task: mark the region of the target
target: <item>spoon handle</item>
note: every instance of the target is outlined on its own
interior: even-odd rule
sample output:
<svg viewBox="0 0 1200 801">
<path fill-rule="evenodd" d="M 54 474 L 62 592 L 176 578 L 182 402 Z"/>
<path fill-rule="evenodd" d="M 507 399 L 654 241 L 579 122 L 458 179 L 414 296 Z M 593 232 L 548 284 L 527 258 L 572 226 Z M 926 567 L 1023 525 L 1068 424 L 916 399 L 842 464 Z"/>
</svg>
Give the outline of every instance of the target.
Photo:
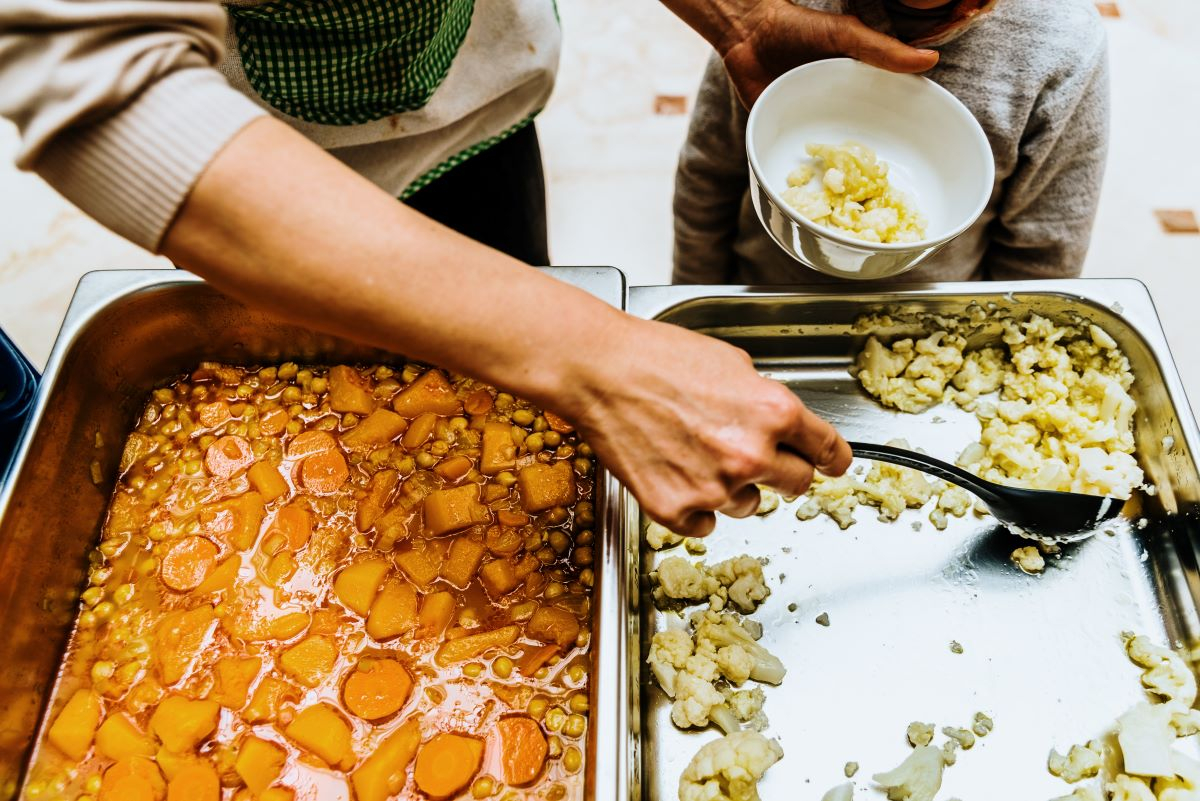
<svg viewBox="0 0 1200 801">
<path fill-rule="evenodd" d="M 849 442 L 854 456 L 886 462 L 918 470 L 957 485 L 973 493 L 989 505 L 995 502 L 1004 502 L 996 494 L 994 485 L 956 466 L 928 456 L 892 446 L 853 442 Z"/>
</svg>

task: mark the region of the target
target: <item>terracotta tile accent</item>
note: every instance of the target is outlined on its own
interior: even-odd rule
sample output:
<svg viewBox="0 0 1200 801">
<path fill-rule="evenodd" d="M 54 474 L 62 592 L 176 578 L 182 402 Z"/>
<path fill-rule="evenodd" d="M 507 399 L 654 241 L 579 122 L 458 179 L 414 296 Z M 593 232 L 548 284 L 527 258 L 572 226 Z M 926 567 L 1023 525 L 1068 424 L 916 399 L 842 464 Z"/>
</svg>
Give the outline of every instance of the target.
<svg viewBox="0 0 1200 801">
<path fill-rule="evenodd" d="M 1111 18 L 1120 18 L 1121 16 L 1118 4 L 1114 2 L 1096 2 L 1097 9 L 1102 17 Z"/>
<path fill-rule="evenodd" d="M 681 115 L 687 113 L 687 99 L 685 96 L 673 95 L 656 95 L 654 103 L 654 113 L 658 115 Z"/>
<path fill-rule="evenodd" d="M 1200 224 L 1194 211 L 1187 209 L 1156 209 L 1154 213 L 1165 233 L 1172 234 L 1180 233 L 1189 234 L 1195 234 L 1200 233 Z"/>
</svg>

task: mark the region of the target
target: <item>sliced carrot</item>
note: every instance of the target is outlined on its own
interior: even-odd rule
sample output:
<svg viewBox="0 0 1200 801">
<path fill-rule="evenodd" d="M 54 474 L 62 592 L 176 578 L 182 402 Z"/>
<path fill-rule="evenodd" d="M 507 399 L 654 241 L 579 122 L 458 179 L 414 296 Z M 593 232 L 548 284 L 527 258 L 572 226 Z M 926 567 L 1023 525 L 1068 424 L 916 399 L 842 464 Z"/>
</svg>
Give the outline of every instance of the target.
<svg viewBox="0 0 1200 801">
<path fill-rule="evenodd" d="M 522 675 L 531 676 L 535 673 L 551 658 L 558 653 L 558 647 L 554 645 L 543 645 L 545 646 L 533 647 L 525 652 L 517 664 L 517 669 Z"/>
<path fill-rule="evenodd" d="M 443 416 L 451 416 L 459 413 L 462 407 L 453 389 L 442 372 L 431 368 L 397 395 L 393 403 L 393 410 L 406 417 L 413 418 L 428 412 Z"/>
<path fill-rule="evenodd" d="M 184 592 L 193 590 L 200 586 L 216 566 L 219 550 L 212 542 L 202 536 L 186 536 L 173 543 L 162 561 L 159 574 L 163 583 L 173 590 Z"/>
<path fill-rule="evenodd" d="M 471 459 L 465 456 L 459 455 L 445 459 L 434 468 L 434 472 L 441 476 L 449 481 L 457 481 L 466 475 L 470 470 L 472 466 Z"/>
<path fill-rule="evenodd" d="M 223 401 L 219 401 L 211 403 L 198 405 L 198 418 L 202 425 L 209 428 L 217 426 L 230 419 L 232 415 L 228 404 Z"/>
<path fill-rule="evenodd" d="M 414 778 L 419 789 L 433 799 L 444 799 L 452 797 L 468 786 L 478 771 L 482 761 L 483 743 L 472 737 L 449 733 L 439 733 L 422 746 L 417 756 L 414 772 Z"/>
<path fill-rule="evenodd" d="M 290 419 L 288 413 L 283 408 L 275 408 L 265 412 L 260 416 L 259 423 L 259 429 L 262 434 L 269 436 L 274 436 L 280 434 L 285 428 Z"/>
<path fill-rule="evenodd" d="M 544 411 L 543 415 L 547 422 L 551 430 L 563 434 L 572 432 L 574 428 L 569 422 L 550 411 Z"/>
<path fill-rule="evenodd" d="M 497 512 L 497 520 L 501 525 L 515 527 L 527 524 L 530 520 L 529 515 L 523 512 L 506 510 L 501 510 Z"/>
<path fill-rule="evenodd" d="M 229 435 L 218 438 L 210 445 L 205 454 L 205 465 L 210 474 L 218 478 L 227 479 L 242 471 L 253 463 L 254 457 L 250 444 L 242 437 Z"/>
<path fill-rule="evenodd" d="M 479 389 L 468 395 L 463 404 L 465 412 L 472 415 L 477 415 L 486 414 L 493 406 L 494 401 L 491 394 L 485 389 Z"/>
<path fill-rule="evenodd" d="M 308 510 L 297 504 L 290 504 L 280 508 L 268 528 L 267 535 L 268 539 L 273 533 L 277 533 L 282 539 L 285 547 L 291 550 L 296 551 L 304 547 L 312 535 L 313 529 L 312 516 Z"/>
<path fill-rule="evenodd" d="M 415 451 L 427 441 L 433 434 L 436 427 L 438 416 L 430 411 L 417 416 L 405 431 L 401 439 L 401 445 L 408 451 Z"/>
<path fill-rule="evenodd" d="M 301 458 L 328 451 L 336 450 L 337 446 L 336 440 L 327 432 L 319 430 L 309 430 L 296 435 L 287 446 L 286 454 L 290 458 Z"/>
<path fill-rule="evenodd" d="M 488 526 L 485 535 L 485 544 L 490 552 L 497 556 L 510 556 L 518 552 L 523 546 L 524 538 L 518 530 L 512 527 L 504 525 Z"/>
<path fill-rule="evenodd" d="M 398 711 L 408 700 L 413 684 L 410 674 L 397 660 L 363 658 L 349 675 L 343 687 L 343 699 L 348 710 L 353 714 L 365 720 L 374 721 L 391 715 Z"/>
<path fill-rule="evenodd" d="M 518 786 L 532 783 L 540 774 L 548 753 L 548 744 L 539 724 L 528 716 L 521 715 L 499 719 L 497 726 L 502 746 L 502 761 L 505 781 L 509 784 Z"/>
<path fill-rule="evenodd" d="M 307 490 L 320 495 L 332 494 L 342 487 L 349 477 L 349 471 L 345 458 L 339 451 L 331 450 L 307 457 L 301 464 L 301 480 Z"/>
<path fill-rule="evenodd" d="M 155 763 L 143 757 L 133 757 L 115 762 L 103 775 L 99 796 L 100 801 L 162 801 L 166 792 L 166 785 Z"/>
</svg>

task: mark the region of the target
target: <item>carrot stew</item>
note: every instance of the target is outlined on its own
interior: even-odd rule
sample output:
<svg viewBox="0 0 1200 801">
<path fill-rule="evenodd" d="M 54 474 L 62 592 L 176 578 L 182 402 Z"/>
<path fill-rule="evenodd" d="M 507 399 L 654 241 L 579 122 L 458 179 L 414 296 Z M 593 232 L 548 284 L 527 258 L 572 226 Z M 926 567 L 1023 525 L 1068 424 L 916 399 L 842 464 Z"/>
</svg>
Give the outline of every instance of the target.
<svg viewBox="0 0 1200 801">
<path fill-rule="evenodd" d="M 567 421 L 480 383 L 421 366 L 240 368 L 206 363 L 190 375 L 153 393 L 125 447 L 101 542 L 90 557 L 88 585 L 25 797 L 82 801 L 240 801 L 432 799 L 581 799 L 588 712 L 590 610 L 593 564 L 592 454 Z"/>
</svg>

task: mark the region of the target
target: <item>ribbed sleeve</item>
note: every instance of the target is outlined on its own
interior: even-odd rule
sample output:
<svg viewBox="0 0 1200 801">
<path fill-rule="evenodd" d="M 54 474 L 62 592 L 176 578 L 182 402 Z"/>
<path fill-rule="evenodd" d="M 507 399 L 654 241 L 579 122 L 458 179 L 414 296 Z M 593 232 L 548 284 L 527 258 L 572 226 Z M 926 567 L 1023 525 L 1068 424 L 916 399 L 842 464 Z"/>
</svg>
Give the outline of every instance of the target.
<svg viewBox="0 0 1200 801">
<path fill-rule="evenodd" d="M 248 123 L 266 112 L 233 88 L 214 68 L 193 68 L 176 71 L 150 85 L 121 111 L 98 122 L 74 127 L 53 138 L 34 163 L 32 168 L 68 199 L 111 230 L 154 252 L 200 173 L 226 143 Z"/>
</svg>

